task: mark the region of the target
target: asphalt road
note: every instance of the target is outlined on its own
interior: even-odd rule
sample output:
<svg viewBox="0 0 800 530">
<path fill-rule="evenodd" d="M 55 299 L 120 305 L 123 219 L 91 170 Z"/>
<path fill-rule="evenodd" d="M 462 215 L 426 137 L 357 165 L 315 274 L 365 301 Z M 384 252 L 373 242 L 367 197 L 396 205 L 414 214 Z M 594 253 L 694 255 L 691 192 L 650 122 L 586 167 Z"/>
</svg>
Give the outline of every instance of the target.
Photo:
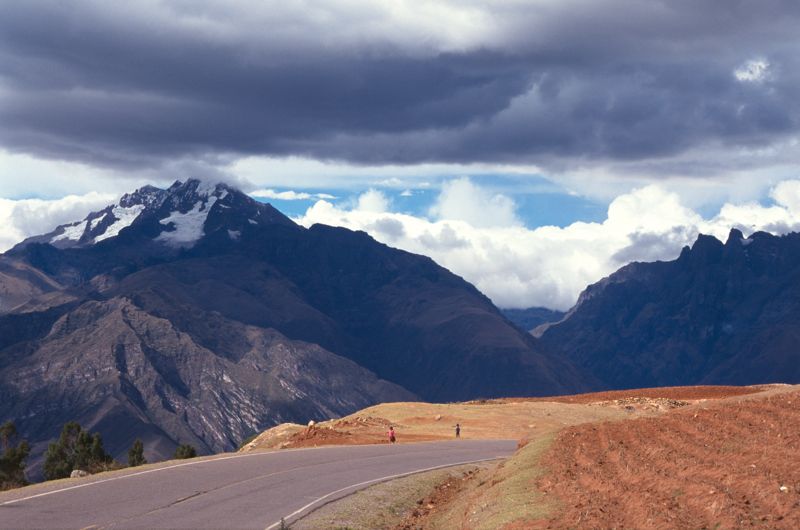
<svg viewBox="0 0 800 530">
<path fill-rule="evenodd" d="M 148 468 L 42 484 L 0 494 L 0 528 L 278 528 L 282 517 L 289 523 L 326 503 L 378 482 L 418 471 L 507 456 L 516 449 L 516 441 L 458 441 L 449 442 L 333 447 L 263 453 L 235 454 L 171 463 L 159 468 Z"/>
</svg>

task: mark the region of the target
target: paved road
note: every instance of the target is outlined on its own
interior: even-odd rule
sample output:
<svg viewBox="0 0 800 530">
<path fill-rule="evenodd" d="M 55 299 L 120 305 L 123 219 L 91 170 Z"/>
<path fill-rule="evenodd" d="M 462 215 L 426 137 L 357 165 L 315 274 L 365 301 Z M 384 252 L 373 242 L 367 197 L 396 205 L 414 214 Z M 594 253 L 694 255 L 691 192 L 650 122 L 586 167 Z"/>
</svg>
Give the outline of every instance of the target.
<svg viewBox="0 0 800 530">
<path fill-rule="evenodd" d="M 461 440 L 448 442 L 338 447 L 223 456 L 172 464 L 162 468 L 62 481 L 57 484 L 45 484 L 0 494 L 0 528 L 276 528 L 283 516 L 289 523 L 322 504 L 347 495 L 370 484 L 395 476 L 432 468 L 509 456 L 517 446 L 515 441 L 478 441 Z"/>
</svg>

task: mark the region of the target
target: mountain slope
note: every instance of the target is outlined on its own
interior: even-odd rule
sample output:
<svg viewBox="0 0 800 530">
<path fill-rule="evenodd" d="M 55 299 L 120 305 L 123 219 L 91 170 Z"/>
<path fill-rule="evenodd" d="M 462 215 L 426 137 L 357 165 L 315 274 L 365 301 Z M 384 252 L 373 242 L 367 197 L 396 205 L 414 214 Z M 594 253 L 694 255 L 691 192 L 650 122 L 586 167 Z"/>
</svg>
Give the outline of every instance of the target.
<svg viewBox="0 0 800 530">
<path fill-rule="evenodd" d="M 541 337 L 542 346 L 563 352 L 582 369 L 590 371 L 608 388 L 625 388 L 698 384 L 749 384 L 800 381 L 800 233 L 778 237 L 758 232 L 746 240 L 738 230 L 733 230 L 725 245 L 711 236 L 700 236 L 691 249 L 685 248 L 678 260 L 669 262 L 633 263 L 585 290 L 578 303 L 561 323 L 550 326 Z"/>
<path fill-rule="evenodd" d="M 502 314 L 521 329 L 529 332 L 542 325 L 557 322 L 563 318 L 566 313 L 541 307 L 533 307 L 522 309 L 502 309 Z"/>
<path fill-rule="evenodd" d="M 147 186 L 83 220 L 22 242 L 0 259 L 1 270 L 24 270 L 30 287 L 16 288 L 0 315 L 0 377 L 0 420 L 13 419 L 40 450 L 65 421 L 76 419 L 104 434 L 111 452 L 122 456 L 135 436 L 147 438 L 151 458 L 166 455 L 176 443 L 193 443 L 205 452 L 232 449 L 244 436 L 283 421 L 301 422 L 341 415 L 375 402 L 417 399 L 450 400 L 489 396 L 558 394 L 583 389 L 588 384 L 568 362 L 539 351 L 533 338 L 512 326 L 481 292 L 429 259 L 384 246 L 363 233 L 317 225 L 305 230 L 275 210 L 224 184 L 209 186 L 192 179 L 163 190 Z M 20 273 L 0 275 L 0 293 L 19 283 Z"/>
<path fill-rule="evenodd" d="M 177 442 L 193 444 L 203 452 L 227 451 L 266 425 L 298 418 L 327 418 L 382 400 L 410 400 L 415 396 L 399 386 L 377 379 L 374 374 L 341 357 L 312 344 L 289 340 L 276 331 L 244 325 L 219 318 L 208 324 L 222 337 L 236 337 L 239 353 L 235 357 L 211 351 L 164 319 L 148 314 L 123 297 L 101 301 L 87 301 L 57 320 L 46 335 L 27 351 L 5 350 L 0 375 L 0 394 L 14 397 L 0 403 L 0 416 L 21 418 L 28 436 L 37 441 L 54 436 L 64 418 L 72 418 L 103 432 L 110 448 L 128 447 L 137 436 L 148 443 L 151 458 L 170 456 Z"/>
</svg>

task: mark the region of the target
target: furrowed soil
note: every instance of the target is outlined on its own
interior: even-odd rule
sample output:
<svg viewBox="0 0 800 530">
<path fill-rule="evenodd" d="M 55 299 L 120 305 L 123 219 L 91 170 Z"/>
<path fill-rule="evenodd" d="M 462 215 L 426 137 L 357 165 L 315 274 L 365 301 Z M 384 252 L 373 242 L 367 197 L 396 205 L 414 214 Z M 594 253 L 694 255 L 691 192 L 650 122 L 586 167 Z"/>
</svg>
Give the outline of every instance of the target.
<svg viewBox="0 0 800 530">
<path fill-rule="evenodd" d="M 728 400 L 675 410 L 661 416 L 621 422 L 606 422 L 570 427 L 561 431 L 538 465 L 547 471 L 535 484 L 538 492 L 559 503 L 560 507 L 554 516 L 536 521 L 520 521 L 512 528 L 800 528 L 800 391 L 762 393 L 748 398 Z"/>
</svg>

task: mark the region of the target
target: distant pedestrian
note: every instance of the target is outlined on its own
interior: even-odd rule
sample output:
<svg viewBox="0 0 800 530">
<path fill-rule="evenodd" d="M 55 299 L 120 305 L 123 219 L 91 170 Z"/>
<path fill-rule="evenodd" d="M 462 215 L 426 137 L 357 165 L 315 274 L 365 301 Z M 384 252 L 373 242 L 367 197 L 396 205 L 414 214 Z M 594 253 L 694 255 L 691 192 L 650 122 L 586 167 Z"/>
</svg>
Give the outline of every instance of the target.
<svg viewBox="0 0 800 530">
<path fill-rule="evenodd" d="M 456 438 L 459 438 L 460 436 L 460 425 L 457 423 L 455 427 L 455 434 Z"/>
<path fill-rule="evenodd" d="M 396 437 L 395 432 L 393 426 L 390 426 L 389 430 L 387 433 L 388 438 L 389 442 L 393 444 L 394 443 L 396 442 Z"/>
</svg>

